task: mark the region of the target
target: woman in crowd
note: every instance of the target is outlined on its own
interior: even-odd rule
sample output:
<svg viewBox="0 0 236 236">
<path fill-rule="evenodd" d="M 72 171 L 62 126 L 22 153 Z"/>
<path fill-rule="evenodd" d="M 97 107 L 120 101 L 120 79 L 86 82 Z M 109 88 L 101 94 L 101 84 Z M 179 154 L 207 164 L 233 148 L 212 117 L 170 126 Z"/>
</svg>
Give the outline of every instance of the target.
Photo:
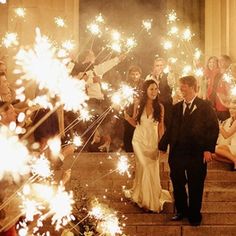
<svg viewBox="0 0 236 236">
<path fill-rule="evenodd" d="M 125 190 L 125 196 L 130 198 L 142 208 L 156 212 L 160 212 L 163 208 L 164 202 L 171 202 L 171 197 L 169 192 L 162 189 L 160 181 L 159 166 L 159 153 L 157 149 L 158 139 L 163 135 L 164 129 L 164 124 L 163 120 L 164 114 L 164 110 L 163 105 L 160 104 L 158 100 L 158 86 L 154 80 L 148 80 L 144 82 L 143 89 L 143 94 L 140 102 L 140 106 L 136 121 L 126 113 L 126 120 L 135 126 L 134 136 L 132 142 L 135 155 L 136 168 L 134 181 L 132 189 L 128 190 Z"/>
<path fill-rule="evenodd" d="M 220 135 L 218 140 L 218 144 L 216 147 L 216 159 L 227 162 L 233 162 L 233 166 L 232 170 L 236 172 L 236 102 L 234 102 L 230 104 L 230 111 L 231 117 L 224 121 L 220 127 Z"/>
</svg>

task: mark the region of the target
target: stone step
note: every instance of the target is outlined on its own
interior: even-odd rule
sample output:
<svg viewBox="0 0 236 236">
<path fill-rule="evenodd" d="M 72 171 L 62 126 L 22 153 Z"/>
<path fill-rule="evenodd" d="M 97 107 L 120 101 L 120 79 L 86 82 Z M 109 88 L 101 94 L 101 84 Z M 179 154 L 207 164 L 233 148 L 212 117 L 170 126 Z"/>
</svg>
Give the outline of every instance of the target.
<svg viewBox="0 0 236 236">
<path fill-rule="evenodd" d="M 85 165 L 85 170 L 88 165 L 89 162 L 89 168 L 95 168 L 99 167 L 105 169 L 105 170 L 114 169 L 117 167 L 118 159 L 119 155 L 116 153 L 80 153 L 78 157 L 78 154 L 74 154 L 72 158 L 72 156 L 65 159 L 64 164 L 65 167 L 69 167 L 70 165 L 74 160 L 76 158 L 73 168 L 78 169 L 76 168 L 80 168 Z M 211 169 L 216 170 L 230 170 L 231 166 L 230 164 L 217 161 L 218 160 L 214 160 L 208 163 L 208 169 L 211 170 Z M 163 171 L 169 171 L 168 159 L 165 155 L 160 157 L 160 170 Z M 125 153 L 121 154 L 127 156 L 130 166 L 134 166 L 135 162 L 134 155 L 130 153 L 129 154 Z"/>
<path fill-rule="evenodd" d="M 173 215 L 174 214 L 167 214 L 159 213 L 161 214 L 153 213 L 132 213 L 130 214 L 125 214 L 126 218 L 124 222 L 127 226 L 141 226 L 145 225 L 148 226 L 159 225 L 157 226 L 164 225 L 168 225 L 172 226 L 177 225 L 189 225 L 187 219 L 182 220 L 184 221 L 179 221 L 175 222 L 170 220 Z M 203 213 L 202 225 L 232 225 L 236 226 L 236 212 L 234 213 Z"/>
<path fill-rule="evenodd" d="M 128 226 L 124 229 L 124 233 L 126 233 L 126 235 L 133 236 L 204 236 L 208 235 L 210 236 L 214 235 L 215 236 L 236 236 L 236 226 L 215 225 L 207 226 L 202 226 L 197 227 L 185 226 L 134 226 Z"/>
<path fill-rule="evenodd" d="M 205 213 L 236 213 L 236 202 L 203 202 L 202 205 L 202 212 Z M 101 198 L 100 201 L 105 203 L 110 207 L 125 214 L 130 213 L 145 213 L 145 211 L 137 206 L 136 204 L 130 202 L 124 201 L 117 202 L 119 201 L 106 200 Z M 174 213 L 174 204 L 172 203 L 166 203 L 164 206 L 163 213 Z"/>
</svg>

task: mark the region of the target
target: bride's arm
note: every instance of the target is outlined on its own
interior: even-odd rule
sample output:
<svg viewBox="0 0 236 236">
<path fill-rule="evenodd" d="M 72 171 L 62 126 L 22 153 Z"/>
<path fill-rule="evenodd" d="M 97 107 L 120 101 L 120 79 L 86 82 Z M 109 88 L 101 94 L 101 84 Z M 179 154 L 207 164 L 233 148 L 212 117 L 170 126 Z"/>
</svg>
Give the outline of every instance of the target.
<svg viewBox="0 0 236 236">
<path fill-rule="evenodd" d="M 158 124 L 158 135 L 159 141 L 163 135 L 165 130 L 164 123 L 164 106 L 161 104 L 160 103 L 161 109 L 161 118 L 159 123 Z"/>
</svg>

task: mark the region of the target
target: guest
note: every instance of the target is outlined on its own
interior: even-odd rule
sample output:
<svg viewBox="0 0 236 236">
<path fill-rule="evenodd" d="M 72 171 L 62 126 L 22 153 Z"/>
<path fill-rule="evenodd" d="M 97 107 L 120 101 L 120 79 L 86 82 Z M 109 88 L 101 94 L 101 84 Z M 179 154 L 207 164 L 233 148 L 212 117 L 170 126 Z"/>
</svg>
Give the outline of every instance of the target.
<svg viewBox="0 0 236 236">
<path fill-rule="evenodd" d="M 137 110 L 138 100 L 141 94 L 141 89 L 143 84 L 143 80 L 141 79 L 142 71 L 140 67 L 134 65 L 129 68 L 127 75 L 126 83 L 130 86 L 136 91 L 137 95 L 135 95 L 134 99 L 134 103 L 129 105 L 130 106 L 126 107 L 125 112 L 126 113 L 130 116 L 134 118 L 135 118 L 137 114 Z M 124 148 L 126 152 L 133 152 L 132 141 L 134 130 L 135 129 L 132 124 L 130 124 L 125 118 L 124 120 L 124 131 L 123 138 Z"/>
<path fill-rule="evenodd" d="M 224 122 L 220 127 L 220 136 L 221 134 L 224 139 L 223 140 L 224 142 L 219 143 L 216 147 L 216 152 L 215 150 L 216 155 L 216 159 L 228 162 L 228 161 L 233 162 L 233 166 L 232 170 L 236 172 L 236 102 L 232 102 L 231 104 L 230 111 L 231 117 L 224 121 Z"/>
<path fill-rule="evenodd" d="M 168 74 L 164 73 L 165 61 L 163 58 L 157 57 L 154 61 L 152 73 L 147 76 L 145 80 L 149 80 L 151 79 L 155 81 L 157 83 L 159 92 L 159 100 L 163 105 L 165 110 L 165 114 L 164 121 L 165 127 L 168 127 L 170 124 L 170 118 L 171 120 L 173 102 L 172 95 L 172 85 L 173 81 L 171 81 L 171 79 Z"/>
</svg>

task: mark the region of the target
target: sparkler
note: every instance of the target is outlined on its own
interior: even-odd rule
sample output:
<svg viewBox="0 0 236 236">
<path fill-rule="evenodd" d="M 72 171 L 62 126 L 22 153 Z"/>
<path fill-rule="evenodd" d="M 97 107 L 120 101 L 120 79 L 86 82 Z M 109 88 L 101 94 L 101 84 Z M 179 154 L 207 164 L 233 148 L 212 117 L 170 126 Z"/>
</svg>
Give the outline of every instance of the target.
<svg viewBox="0 0 236 236">
<path fill-rule="evenodd" d="M 62 43 L 62 47 L 68 51 L 72 51 L 75 47 L 75 45 L 73 41 L 71 40 L 67 40 Z"/>
<path fill-rule="evenodd" d="M 121 34 L 117 31 L 113 31 L 112 34 L 112 39 L 116 41 L 119 41 L 121 37 Z"/>
<path fill-rule="evenodd" d="M 95 17 L 95 21 L 99 23 L 104 23 L 104 19 L 102 15 L 101 14 L 100 12 L 99 15 Z"/>
<path fill-rule="evenodd" d="M 151 27 L 152 29 L 152 23 L 153 19 L 146 19 L 148 20 L 143 20 L 142 22 L 142 26 L 147 32 L 150 31 Z"/>
<path fill-rule="evenodd" d="M 22 80 L 34 80 L 38 84 L 40 88 L 46 88 L 49 92 L 48 94 L 49 98 L 55 98 L 56 95 L 61 103 L 59 104 L 64 104 L 64 109 L 69 110 L 78 111 L 84 104 L 88 97 L 85 92 L 85 82 L 82 80 L 76 80 L 69 76 L 68 71 L 65 64 L 61 60 L 56 57 L 56 49 L 51 43 L 46 36 L 41 36 L 40 30 L 37 27 L 36 32 L 36 42 L 33 49 L 28 50 L 22 49 L 17 53 L 16 58 L 16 64 L 22 69 L 18 69 L 24 74 L 21 77 Z"/>
<path fill-rule="evenodd" d="M 57 26 L 62 28 L 66 26 L 65 21 L 63 18 L 59 17 L 55 17 L 54 20 L 54 21 Z"/>
<path fill-rule="evenodd" d="M 124 173 L 128 173 L 126 174 L 130 177 L 131 176 L 128 170 L 130 166 L 128 159 L 126 156 L 120 156 L 119 159 L 117 167 L 117 169 L 119 173 L 119 174 L 123 175 Z"/>
<path fill-rule="evenodd" d="M 175 22 L 177 19 L 177 15 L 175 11 L 173 9 L 167 16 L 167 22 L 168 24 L 171 23 Z"/>
<path fill-rule="evenodd" d="M 16 15 L 23 18 L 25 17 L 26 12 L 25 8 L 16 8 L 15 11 Z"/>
<path fill-rule="evenodd" d="M 52 172 L 50 168 L 50 163 L 47 158 L 43 155 L 42 155 L 38 158 L 34 158 L 31 167 L 31 171 L 33 175 L 38 176 L 45 179 L 51 176 L 52 176 Z"/>
<path fill-rule="evenodd" d="M 202 53 L 201 52 L 198 48 L 195 49 L 194 58 L 195 60 L 199 60 L 200 58 Z"/>
<path fill-rule="evenodd" d="M 6 4 L 7 1 L 5 0 L 0 0 L 1 5 L 2 4 Z"/>
<path fill-rule="evenodd" d="M 163 46 L 165 50 L 168 50 L 172 48 L 173 46 L 172 42 L 168 40 L 164 42 Z"/>
<path fill-rule="evenodd" d="M 25 145 L 21 142 L 20 142 L 18 137 L 12 134 L 7 127 L 1 127 L 0 130 L 0 145 L 1 149 L 4 154 L 5 155 L 1 155 L 0 160 L 0 179 L 2 179 L 6 173 L 10 174 L 14 180 L 15 181 L 19 181 L 20 177 L 20 176 L 28 174 L 30 172 L 29 163 L 31 156 L 28 151 L 28 150 Z"/>
<path fill-rule="evenodd" d="M 114 108 L 120 107 L 120 109 L 123 109 L 130 104 L 133 103 L 133 97 L 135 94 L 135 90 L 131 87 L 127 85 L 123 84 L 122 84 L 120 89 L 118 91 L 114 92 L 111 98 L 113 105 Z"/>
<path fill-rule="evenodd" d="M 2 39 L 2 44 L 7 48 L 14 46 L 16 46 L 20 43 L 18 41 L 18 37 L 17 33 L 11 32 L 13 33 L 8 33 L 10 32 L 6 33 L 4 37 Z"/>
<path fill-rule="evenodd" d="M 191 31 L 188 26 L 183 32 L 183 33 L 182 37 L 184 41 L 190 41 L 191 39 L 194 35 L 194 33 L 193 35 Z"/>
<path fill-rule="evenodd" d="M 101 35 L 101 31 L 99 25 L 95 23 L 92 23 L 88 25 L 87 28 L 93 35 L 99 35 L 97 36 Z"/>
</svg>

